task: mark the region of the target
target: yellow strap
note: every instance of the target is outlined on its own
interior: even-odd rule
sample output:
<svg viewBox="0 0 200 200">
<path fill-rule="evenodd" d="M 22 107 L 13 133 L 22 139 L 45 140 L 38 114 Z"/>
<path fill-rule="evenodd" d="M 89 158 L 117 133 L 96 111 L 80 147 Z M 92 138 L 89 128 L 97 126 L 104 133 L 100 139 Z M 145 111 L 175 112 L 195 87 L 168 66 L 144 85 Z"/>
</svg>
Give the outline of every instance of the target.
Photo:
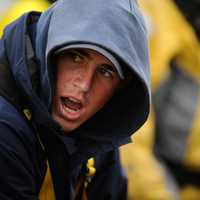
<svg viewBox="0 0 200 200">
<path fill-rule="evenodd" d="M 42 200 L 56 200 L 55 195 L 53 184 L 52 178 L 51 175 L 48 160 L 47 163 L 47 170 L 45 178 L 40 191 L 39 195 L 39 199 Z"/>
<path fill-rule="evenodd" d="M 56 200 L 54 190 L 53 183 L 51 175 L 48 160 L 47 162 L 47 170 L 44 181 L 43 182 L 39 195 L 39 199 L 42 200 Z M 23 112 L 27 119 L 30 121 L 32 117 L 31 111 L 29 109 L 25 108 L 24 110 L 23 108 Z M 37 133 L 38 139 L 39 141 L 43 149 L 44 149 L 44 147 L 38 134 Z"/>
<path fill-rule="evenodd" d="M 96 172 L 96 169 L 94 165 L 95 161 L 93 157 L 89 159 L 88 160 L 86 165 L 87 169 L 86 177 L 84 182 L 84 186 L 86 189 L 88 185 L 91 181 Z"/>
<path fill-rule="evenodd" d="M 32 115 L 29 109 L 25 108 L 24 110 L 23 108 L 23 112 L 27 119 L 30 120 L 31 120 L 32 116 Z"/>
<path fill-rule="evenodd" d="M 94 166 L 94 158 L 90 158 L 89 160 L 88 158 L 87 165 L 88 172 L 87 175 L 90 176 L 94 176 L 94 175 L 96 172 L 96 170 Z"/>
<path fill-rule="evenodd" d="M 96 171 L 95 167 L 94 166 L 94 162 L 95 164 L 94 158 L 90 158 L 90 160 L 89 158 L 86 165 L 87 169 L 87 172 L 85 176 L 84 175 L 80 175 L 78 182 L 76 186 L 75 192 L 76 196 L 75 194 L 75 200 L 88 200 L 88 196 L 86 190 L 86 189 L 88 185 L 91 181 L 93 176 L 95 175 Z"/>
</svg>

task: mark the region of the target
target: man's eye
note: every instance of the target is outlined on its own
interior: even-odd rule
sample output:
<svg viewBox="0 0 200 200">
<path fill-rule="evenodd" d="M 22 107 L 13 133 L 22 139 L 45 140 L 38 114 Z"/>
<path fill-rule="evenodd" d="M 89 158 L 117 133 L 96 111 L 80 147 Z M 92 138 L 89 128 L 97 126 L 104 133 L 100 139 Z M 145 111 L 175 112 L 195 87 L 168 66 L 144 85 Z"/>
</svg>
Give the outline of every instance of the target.
<svg viewBox="0 0 200 200">
<path fill-rule="evenodd" d="M 74 54 L 74 62 L 81 62 L 83 59 L 81 56 L 76 54 L 75 56 Z"/>
<path fill-rule="evenodd" d="M 100 74 L 107 78 L 113 78 L 115 72 L 104 66 L 101 66 L 101 68 L 100 66 L 98 70 Z"/>
<path fill-rule="evenodd" d="M 78 52 L 72 51 L 68 53 L 68 54 L 73 61 L 74 62 L 79 63 L 84 61 L 83 55 L 82 57 Z"/>
</svg>

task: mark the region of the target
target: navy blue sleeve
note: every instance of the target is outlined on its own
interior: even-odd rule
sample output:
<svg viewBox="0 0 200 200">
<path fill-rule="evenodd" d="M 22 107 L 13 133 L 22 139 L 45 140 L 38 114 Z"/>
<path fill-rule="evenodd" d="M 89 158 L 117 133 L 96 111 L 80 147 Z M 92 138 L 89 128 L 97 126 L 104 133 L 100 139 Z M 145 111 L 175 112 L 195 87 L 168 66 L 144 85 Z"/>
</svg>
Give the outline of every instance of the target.
<svg viewBox="0 0 200 200">
<path fill-rule="evenodd" d="M 0 200 L 9 200 L 13 199 L 18 200 L 38 200 L 37 194 L 36 183 L 34 176 L 34 172 L 32 163 L 28 153 L 23 142 L 16 131 L 5 123 L 0 122 Z"/>
<path fill-rule="evenodd" d="M 97 170 L 96 174 L 93 179 L 89 186 L 88 191 L 89 189 L 89 199 L 92 200 L 126 200 L 127 198 L 127 178 L 120 163 L 119 152 L 120 151 L 116 150 L 105 154 L 100 155 L 99 157 L 95 158 L 95 162 L 97 166 L 96 168 Z"/>
</svg>

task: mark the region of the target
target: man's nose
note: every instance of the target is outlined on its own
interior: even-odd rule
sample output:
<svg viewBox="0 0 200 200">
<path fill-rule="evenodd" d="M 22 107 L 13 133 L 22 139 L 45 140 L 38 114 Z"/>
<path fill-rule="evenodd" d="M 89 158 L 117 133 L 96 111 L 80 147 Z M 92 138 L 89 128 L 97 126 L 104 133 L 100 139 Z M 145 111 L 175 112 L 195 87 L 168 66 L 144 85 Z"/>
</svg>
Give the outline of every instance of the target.
<svg viewBox="0 0 200 200">
<path fill-rule="evenodd" d="M 89 66 L 88 66 L 82 70 L 81 71 L 78 75 L 76 81 L 75 79 L 75 83 L 74 83 L 76 87 L 80 89 L 83 92 L 88 92 L 92 86 L 95 74 L 95 71 Z"/>
</svg>

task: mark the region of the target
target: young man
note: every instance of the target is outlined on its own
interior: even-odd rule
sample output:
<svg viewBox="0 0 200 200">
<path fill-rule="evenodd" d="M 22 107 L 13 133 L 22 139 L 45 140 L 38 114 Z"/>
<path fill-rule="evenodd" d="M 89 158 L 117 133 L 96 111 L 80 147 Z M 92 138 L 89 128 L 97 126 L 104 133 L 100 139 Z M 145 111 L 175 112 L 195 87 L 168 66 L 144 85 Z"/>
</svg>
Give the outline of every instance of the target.
<svg viewBox="0 0 200 200">
<path fill-rule="evenodd" d="M 0 44 L 0 83 L 1 87 L 0 108 L 0 195 L 1 199 L 64 199 L 93 199 L 97 200 L 108 199 L 113 200 L 126 199 L 126 178 L 123 173 L 119 160 L 118 147 L 128 142 L 130 135 L 138 129 L 146 120 L 149 110 L 149 79 L 148 52 L 145 26 L 142 17 L 135 1 L 121 0 L 110 1 L 104 0 L 90 0 L 86 2 L 82 0 L 63 0 L 55 3 L 52 7 L 42 14 L 32 12 L 24 15 L 6 28 Z"/>
</svg>

